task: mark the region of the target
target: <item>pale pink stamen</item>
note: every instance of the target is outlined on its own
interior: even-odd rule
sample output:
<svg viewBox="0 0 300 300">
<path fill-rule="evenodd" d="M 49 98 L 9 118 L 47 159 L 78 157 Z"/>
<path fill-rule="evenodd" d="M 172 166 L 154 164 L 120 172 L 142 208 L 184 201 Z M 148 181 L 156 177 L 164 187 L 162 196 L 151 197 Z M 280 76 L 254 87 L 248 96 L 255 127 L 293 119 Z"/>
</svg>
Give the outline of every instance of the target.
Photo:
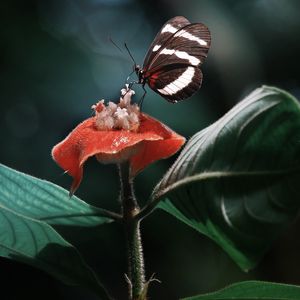
<svg viewBox="0 0 300 300">
<path fill-rule="evenodd" d="M 104 104 L 104 100 L 100 100 L 100 101 L 91 107 L 95 111 L 96 121 L 95 123 L 98 130 L 109 130 L 113 129 L 135 131 L 139 128 L 140 122 L 140 117 L 139 119 L 140 112 L 139 108 L 137 104 L 131 104 L 131 98 L 133 94 L 134 96 L 134 91 L 130 89 L 126 85 L 126 89 L 121 89 L 121 95 L 119 103 L 110 102 L 106 105 Z"/>
</svg>

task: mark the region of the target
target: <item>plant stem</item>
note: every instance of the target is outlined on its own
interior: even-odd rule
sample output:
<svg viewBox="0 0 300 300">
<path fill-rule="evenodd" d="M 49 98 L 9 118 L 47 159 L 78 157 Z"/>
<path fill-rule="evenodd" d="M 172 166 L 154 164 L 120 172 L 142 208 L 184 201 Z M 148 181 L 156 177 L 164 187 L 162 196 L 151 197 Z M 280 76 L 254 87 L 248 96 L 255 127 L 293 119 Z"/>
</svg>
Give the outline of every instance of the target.
<svg viewBox="0 0 300 300">
<path fill-rule="evenodd" d="M 145 283 L 145 277 L 143 253 L 140 231 L 140 222 L 135 217 L 139 212 L 140 210 L 134 194 L 133 183 L 129 173 L 130 167 L 128 162 L 125 162 L 119 165 L 119 171 L 121 183 L 121 195 L 120 195 L 122 204 L 123 220 L 127 245 L 128 266 L 129 290 L 129 300 L 139 300 L 146 299 L 141 295 L 143 295 Z"/>
</svg>

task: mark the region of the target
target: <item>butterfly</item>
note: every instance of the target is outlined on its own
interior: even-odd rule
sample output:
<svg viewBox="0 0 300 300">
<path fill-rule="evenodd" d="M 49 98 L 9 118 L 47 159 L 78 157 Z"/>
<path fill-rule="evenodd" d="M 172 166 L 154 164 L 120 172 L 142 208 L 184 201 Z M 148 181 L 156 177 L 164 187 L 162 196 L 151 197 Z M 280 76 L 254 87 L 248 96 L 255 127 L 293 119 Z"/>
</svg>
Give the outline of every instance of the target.
<svg viewBox="0 0 300 300">
<path fill-rule="evenodd" d="M 176 16 L 165 23 L 154 39 L 144 59 L 143 67 L 136 65 L 133 67 L 138 78 L 138 84 L 142 84 L 144 91 L 146 92 L 144 87 L 147 83 L 150 88 L 168 101 L 174 103 L 192 96 L 201 86 L 203 76 L 200 67 L 206 58 L 211 42 L 211 36 L 207 27 L 201 23 L 191 23 L 184 17 L 180 16 Z"/>
</svg>

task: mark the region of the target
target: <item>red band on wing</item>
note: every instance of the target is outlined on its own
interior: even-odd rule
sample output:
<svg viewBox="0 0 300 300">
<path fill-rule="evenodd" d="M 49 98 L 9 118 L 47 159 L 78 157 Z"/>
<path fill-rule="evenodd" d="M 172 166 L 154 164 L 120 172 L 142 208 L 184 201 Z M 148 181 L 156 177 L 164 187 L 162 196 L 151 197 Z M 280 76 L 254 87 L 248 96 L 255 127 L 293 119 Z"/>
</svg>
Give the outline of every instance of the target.
<svg viewBox="0 0 300 300">
<path fill-rule="evenodd" d="M 151 74 L 148 78 L 148 82 L 149 86 L 153 89 L 155 89 L 155 83 L 160 74 L 160 72 L 158 72 Z"/>
</svg>

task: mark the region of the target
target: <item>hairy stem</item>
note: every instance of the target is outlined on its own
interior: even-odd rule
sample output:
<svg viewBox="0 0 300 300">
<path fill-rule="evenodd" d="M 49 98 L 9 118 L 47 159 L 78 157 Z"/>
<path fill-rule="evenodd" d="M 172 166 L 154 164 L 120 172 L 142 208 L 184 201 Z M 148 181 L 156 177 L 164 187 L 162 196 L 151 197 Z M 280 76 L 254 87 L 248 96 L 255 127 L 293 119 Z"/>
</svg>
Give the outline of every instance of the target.
<svg viewBox="0 0 300 300">
<path fill-rule="evenodd" d="M 120 195 L 122 204 L 123 220 L 124 227 L 127 245 L 128 267 L 128 274 L 129 300 L 143 300 L 143 295 L 145 283 L 145 277 L 143 253 L 140 231 L 140 222 L 135 217 L 139 212 L 140 210 L 134 194 L 133 186 L 133 182 L 129 174 L 129 162 L 125 162 L 119 165 L 119 171 L 121 183 L 121 195 Z"/>
</svg>

